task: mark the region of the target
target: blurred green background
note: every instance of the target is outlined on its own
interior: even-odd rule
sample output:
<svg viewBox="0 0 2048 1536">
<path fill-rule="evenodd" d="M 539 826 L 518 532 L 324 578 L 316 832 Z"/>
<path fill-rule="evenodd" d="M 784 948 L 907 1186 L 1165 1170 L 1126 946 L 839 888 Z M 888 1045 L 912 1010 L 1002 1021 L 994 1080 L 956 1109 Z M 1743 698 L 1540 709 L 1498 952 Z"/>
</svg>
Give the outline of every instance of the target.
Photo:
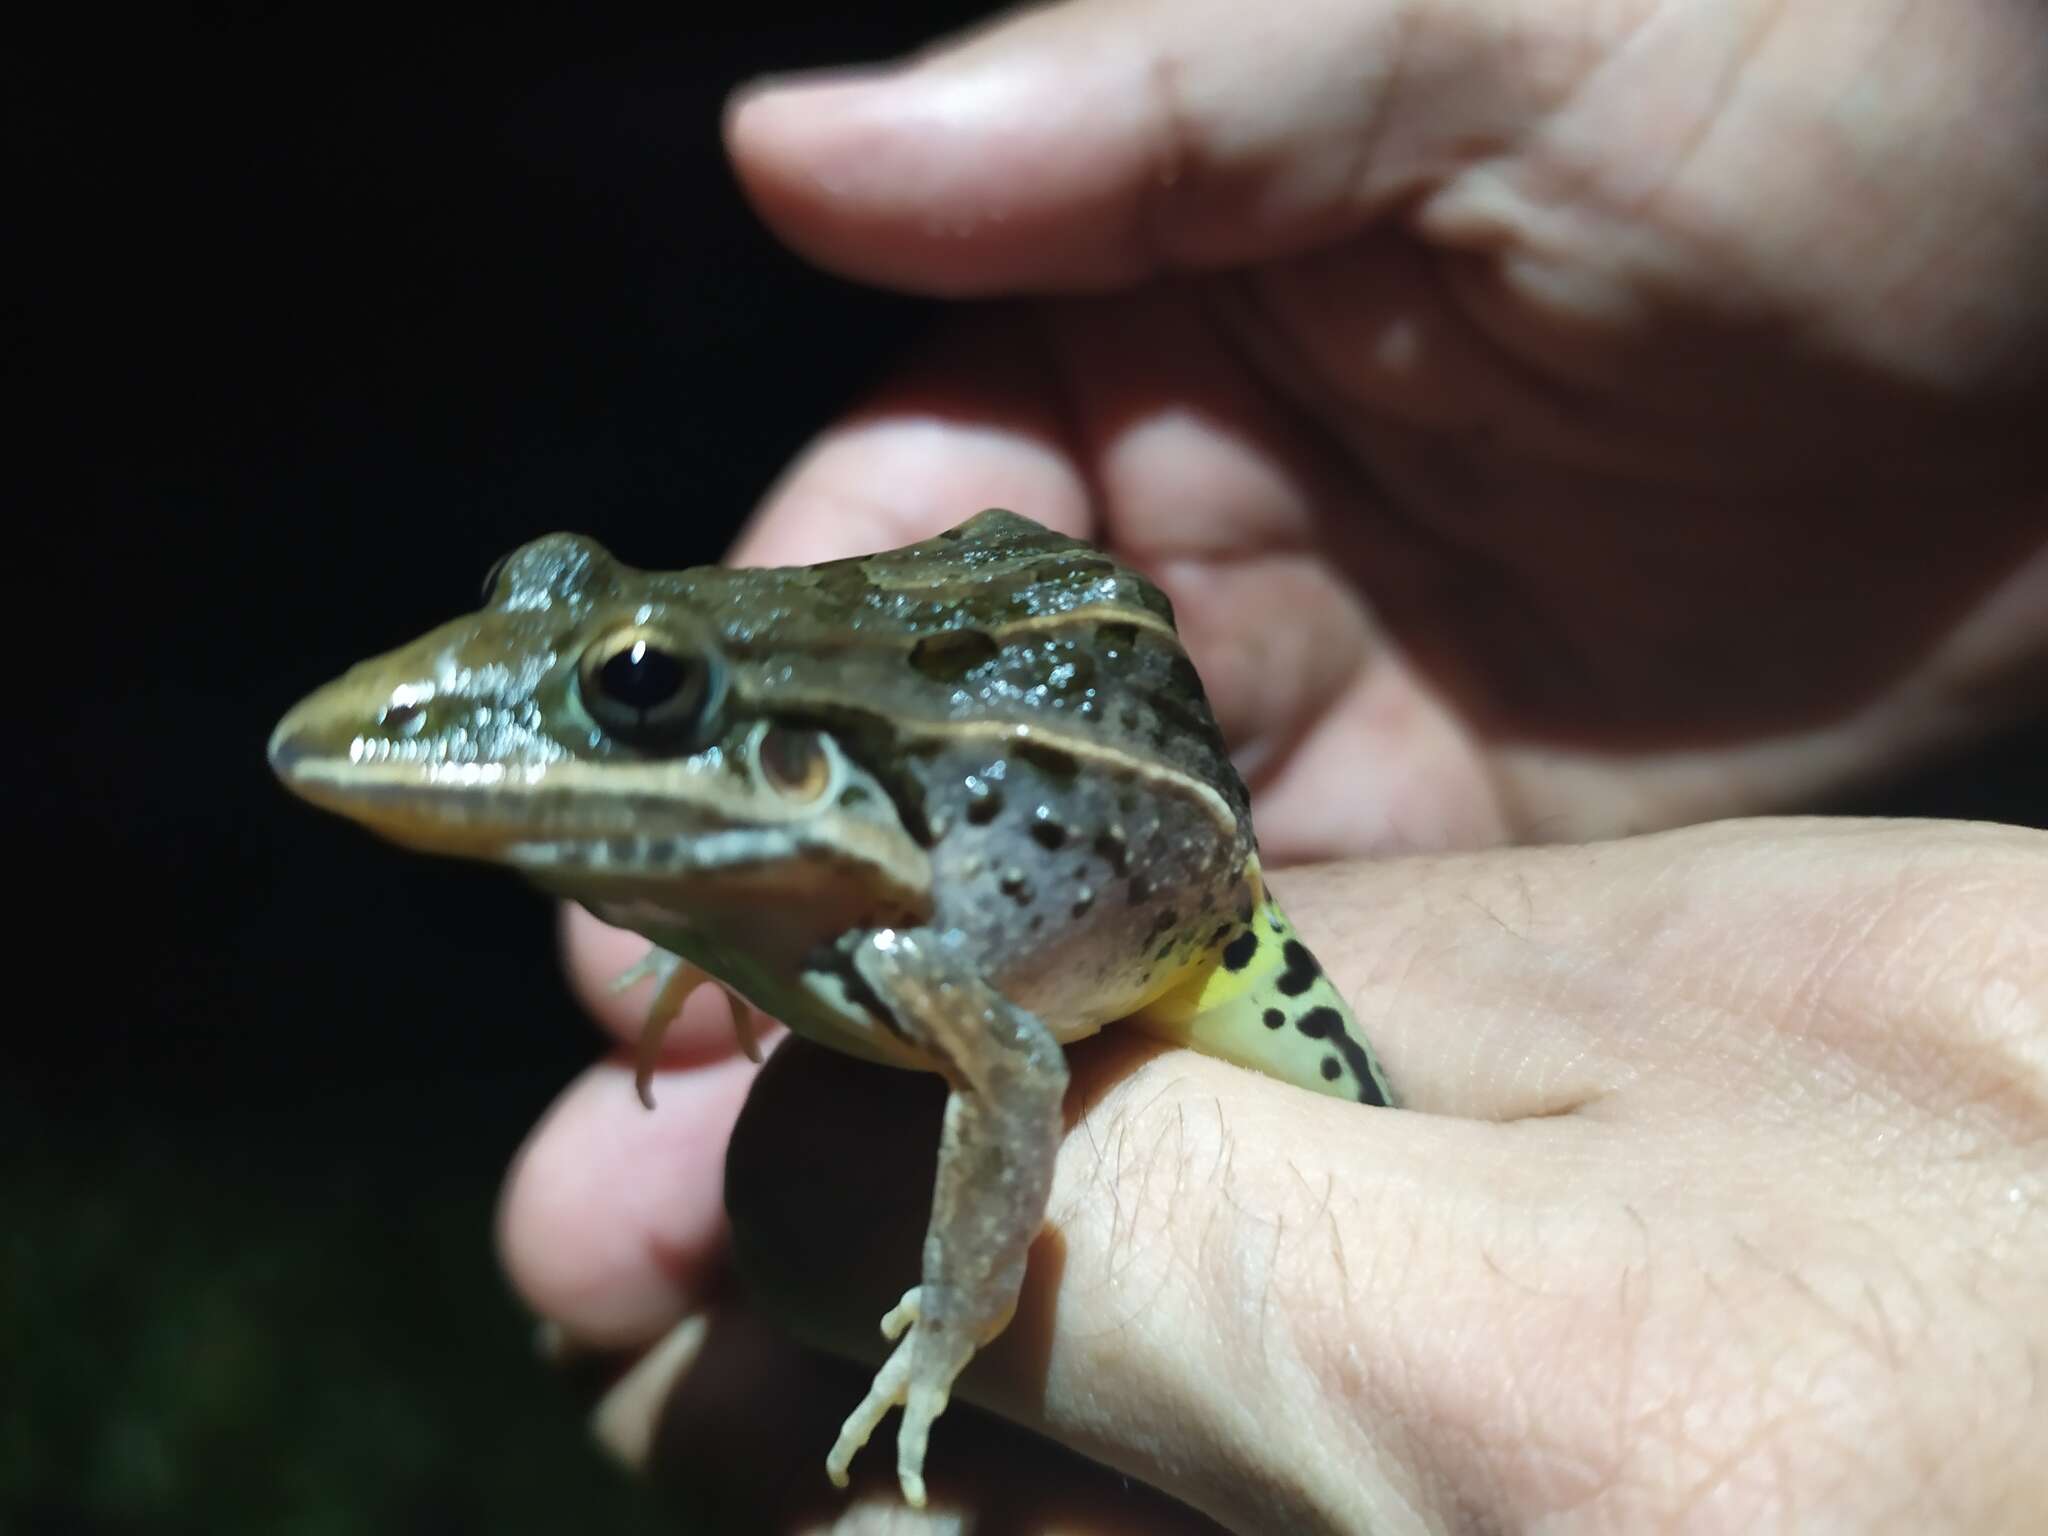
<svg viewBox="0 0 2048 1536">
<path fill-rule="evenodd" d="M 13 53 L 5 103 L 20 256 L 18 368 L 41 408 L 18 422 L 11 589 L 50 616 L 16 628 L 14 805 L 29 848 L 17 894 L 48 905 L 16 967 L 0 1089 L 0 1533 L 715 1530 L 705 1513 L 628 1483 L 587 1446 L 579 1405 L 533 1354 L 531 1329 L 495 1269 L 490 1222 L 499 1179 L 526 1130 L 599 1045 L 559 983 L 548 905 L 492 873 L 400 857 L 282 797 L 261 758 L 271 723 L 310 684 L 465 605 L 494 557 L 538 532 L 575 526 L 643 565 L 710 560 L 787 457 L 919 333 L 925 307 L 823 279 L 775 247 L 743 207 L 724 168 L 716 127 L 724 92 L 759 70 L 891 56 L 975 14 L 971 6 L 899 6 L 857 17 L 820 5 L 767 3 L 709 22 L 665 8 L 381 16 L 300 5 L 157 11 Z M 1890 794 L 1877 808 L 2048 822 L 2047 731 Z M 55 475 L 32 492 L 26 467 L 47 454 Z"/>
</svg>

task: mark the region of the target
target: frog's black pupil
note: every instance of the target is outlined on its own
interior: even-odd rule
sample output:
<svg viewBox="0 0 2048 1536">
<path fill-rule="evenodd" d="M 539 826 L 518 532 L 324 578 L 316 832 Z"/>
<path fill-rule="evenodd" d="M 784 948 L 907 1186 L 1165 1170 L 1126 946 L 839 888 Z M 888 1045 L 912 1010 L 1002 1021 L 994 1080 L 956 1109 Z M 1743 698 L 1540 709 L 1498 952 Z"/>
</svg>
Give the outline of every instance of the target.
<svg viewBox="0 0 2048 1536">
<path fill-rule="evenodd" d="M 609 658 L 600 669 L 599 680 L 606 694 L 617 703 L 643 713 L 656 709 L 672 700 L 683 687 L 687 674 L 685 666 L 669 653 L 650 646 L 645 640 L 636 640 Z"/>
</svg>

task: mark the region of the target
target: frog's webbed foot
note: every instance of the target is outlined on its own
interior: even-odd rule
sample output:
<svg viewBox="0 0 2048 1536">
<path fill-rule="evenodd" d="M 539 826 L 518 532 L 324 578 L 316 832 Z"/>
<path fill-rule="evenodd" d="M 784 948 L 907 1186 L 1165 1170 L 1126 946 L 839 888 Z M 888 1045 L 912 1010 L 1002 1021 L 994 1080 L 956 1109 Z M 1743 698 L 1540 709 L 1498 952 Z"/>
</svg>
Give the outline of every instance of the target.
<svg viewBox="0 0 2048 1536">
<path fill-rule="evenodd" d="M 831 1481 L 845 1487 L 851 1461 L 893 1406 L 905 1409 L 898 1436 L 898 1477 L 905 1498 L 913 1507 L 925 1504 L 923 1465 L 930 1429 L 947 1404 L 954 1381 L 979 1349 L 1002 1331 L 1014 1313 L 1030 1245 L 1042 1225 L 1061 1130 L 1060 1107 L 1068 1077 L 1063 1054 L 1043 1022 L 1011 1004 L 982 981 L 955 944 L 926 932 L 893 932 L 870 937 L 854 955 L 856 967 L 905 1031 L 943 1062 L 953 1089 L 947 1103 L 932 1211 L 924 1247 L 922 1280 L 882 1320 L 882 1333 L 897 1343 L 862 1402 L 848 1418 L 826 1461 Z"/>
<path fill-rule="evenodd" d="M 635 1088 L 644 1107 L 655 1108 L 650 1083 L 667 1027 L 681 1012 L 691 994 L 702 984 L 718 981 L 711 974 L 659 946 L 651 946 L 645 956 L 614 979 L 610 990 L 621 993 L 651 977 L 657 982 L 636 1046 Z M 758 1063 L 762 1059 L 750 1006 L 738 994 L 718 983 L 725 990 L 738 1043 L 749 1060 Z"/>
</svg>

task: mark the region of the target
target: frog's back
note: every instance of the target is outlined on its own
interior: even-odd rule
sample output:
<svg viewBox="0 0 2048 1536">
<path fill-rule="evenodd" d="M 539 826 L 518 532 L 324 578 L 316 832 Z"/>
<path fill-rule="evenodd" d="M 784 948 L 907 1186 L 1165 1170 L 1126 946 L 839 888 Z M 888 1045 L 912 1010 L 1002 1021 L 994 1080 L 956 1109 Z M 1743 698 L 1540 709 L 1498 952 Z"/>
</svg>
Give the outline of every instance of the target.
<svg viewBox="0 0 2048 1536">
<path fill-rule="evenodd" d="M 1245 788 L 1176 630 L 1171 602 L 1150 579 L 1102 551 L 1007 511 L 990 510 L 917 545 L 809 567 L 766 570 L 699 569 L 650 578 L 682 605 L 714 622 L 734 690 L 750 711 L 825 729 L 886 786 L 908 831 L 930 852 L 934 923 L 968 936 L 990 981 L 1068 1041 L 1116 1018 L 1319 1090 L 1384 1102 L 1384 1081 L 1349 1033 L 1349 1014 L 1263 887 Z"/>
<path fill-rule="evenodd" d="M 1065 752 L 1081 769 L 1136 764 L 1212 792 L 1249 843 L 1249 805 L 1162 591 L 1139 572 L 1095 548 L 1008 511 L 991 509 L 933 538 L 894 550 L 807 567 L 766 570 L 698 569 L 667 578 L 687 586 L 676 595 L 699 612 L 719 615 L 719 642 L 733 670 L 733 686 L 769 711 L 812 715 L 884 766 L 897 755 L 980 742 L 1038 743 L 1047 756 Z"/>
<path fill-rule="evenodd" d="M 1184 955 L 1250 898 L 1244 876 L 1253 847 L 1248 798 L 1175 627 L 1171 603 L 1150 579 L 1100 550 L 1008 511 L 990 510 L 920 544 L 805 568 L 678 572 L 679 599 L 695 611 L 716 616 L 734 690 L 760 712 L 816 722 L 887 783 L 906 825 L 932 853 L 935 920 L 968 934 L 987 958 L 991 979 L 1069 1038 L 1125 1014 L 1172 984 Z"/>
</svg>

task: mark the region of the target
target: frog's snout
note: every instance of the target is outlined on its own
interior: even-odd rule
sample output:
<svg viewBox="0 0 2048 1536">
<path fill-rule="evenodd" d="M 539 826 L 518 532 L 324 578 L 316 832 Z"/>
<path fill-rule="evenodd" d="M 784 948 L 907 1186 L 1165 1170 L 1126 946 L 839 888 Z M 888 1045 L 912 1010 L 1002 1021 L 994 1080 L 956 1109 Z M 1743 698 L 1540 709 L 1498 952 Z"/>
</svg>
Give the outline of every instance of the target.
<svg viewBox="0 0 2048 1536">
<path fill-rule="evenodd" d="M 321 764 L 351 757 L 350 746 L 357 735 L 355 713 L 341 707 L 335 696 L 336 688 L 332 683 L 301 700 L 281 718 L 268 739 L 266 754 L 272 771 L 286 788 L 305 799 Z"/>
<path fill-rule="evenodd" d="M 292 783 L 295 770 L 307 754 L 303 739 L 297 730 L 295 717 L 299 711 L 293 710 L 281 719 L 269 737 L 266 753 L 268 762 L 275 776 L 288 786 Z"/>
</svg>

